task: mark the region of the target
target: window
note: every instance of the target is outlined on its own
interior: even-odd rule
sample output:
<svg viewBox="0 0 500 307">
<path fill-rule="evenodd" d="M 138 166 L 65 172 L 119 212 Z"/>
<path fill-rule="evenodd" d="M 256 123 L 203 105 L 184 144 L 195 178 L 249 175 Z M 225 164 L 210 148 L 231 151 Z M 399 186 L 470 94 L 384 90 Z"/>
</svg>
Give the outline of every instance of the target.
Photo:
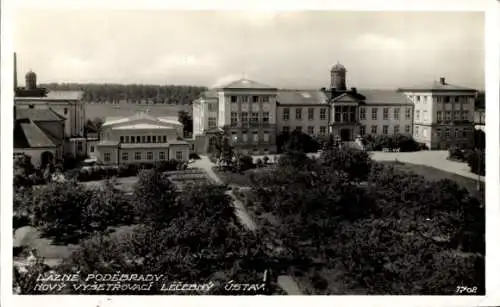
<svg viewBox="0 0 500 307">
<path fill-rule="evenodd" d="M 142 157 L 141 152 L 135 152 L 134 157 L 135 160 L 137 161 L 141 160 Z"/>
<path fill-rule="evenodd" d="M 64 114 L 65 116 L 68 112 L 68 108 L 64 108 Z"/>
<path fill-rule="evenodd" d="M 183 160 L 183 152 L 181 151 L 176 151 L 176 160 Z"/>
<path fill-rule="evenodd" d="M 92 154 L 95 150 L 95 149 L 94 145 L 90 145 L 90 151 Z"/>
<path fill-rule="evenodd" d="M 248 140 L 248 135 L 246 130 L 244 131 L 242 131 L 243 142 L 247 142 Z"/>
<path fill-rule="evenodd" d="M 326 110 L 325 108 L 321 108 L 320 111 L 320 120 L 326 120 Z"/>
<path fill-rule="evenodd" d="M 420 96 L 416 96 L 416 101 L 419 102 L 420 102 Z"/>
<path fill-rule="evenodd" d="M 105 162 L 109 162 L 111 159 L 111 154 L 109 152 L 105 152 L 107 153 L 104 153 L 104 160 Z"/>
<path fill-rule="evenodd" d="M 462 120 L 469 120 L 469 112 L 468 110 L 464 110 L 462 113 Z"/>
<path fill-rule="evenodd" d="M 231 103 L 236 103 L 237 101 L 237 96 L 231 96 Z"/>
<path fill-rule="evenodd" d="M 349 115 L 347 109 L 348 108 L 342 107 L 342 121 L 344 122 L 348 122 L 349 120 Z"/>
<path fill-rule="evenodd" d="M 124 141 L 124 136 L 120 136 L 120 143 L 123 143 Z"/>
<path fill-rule="evenodd" d="M 159 152 L 159 160 L 165 160 L 165 152 Z"/>
<path fill-rule="evenodd" d="M 419 134 L 419 126 L 415 126 L 415 135 L 418 136 Z"/>
<path fill-rule="evenodd" d="M 147 137 L 147 143 L 151 143 L 151 137 L 149 134 Z"/>
<path fill-rule="evenodd" d="M 157 142 L 156 136 L 152 136 L 152 142 L 155 143 Z"/>
<path fill-rule="evenodd" d="M 125 136 L 125 143 L 129 143 L 129 141 L 130 137 L 129 136 Z"/>
<path fill-rule="evenodd" d="M 427 128 L 425 127 L 422 128 L 423 137 L 427 137 Z"/>
<path fill-rule="evenodd" d="M 257 131 L 253 131 L 252 134 L 253 143 L 254 142 L 258 142 L 259 136 L 258 137 L 258 133 Z"/>
<path fill-rule="evenodd" d="M 416 120 L 420 120 L 420 110 L 416 110 Z"/>
<path fill-rule="evenodd" d="M 371 128 L 371 134 L 377 134 L 377 125 L 372 125 Z"/>
<path fill-rule="evenodd" d="M 314 126 L 308 126 L 307 131 L 308 134 L 310 135 L 314 135 Z"/>
<path fill-rule="evenodd" d="M 363 125 L 361 127 L 360 125 L 359 133 L 361 136 L 365 135 L 366 131 L 366 127 Z"/>
<path fill-rule="evenodd" d="M 124 161 L 128 161 L 128 152 L 122 152 L 122 160 Z"/>
<path fill-rule="evenodd" d="M 252 101 L 255 103 L 259 102 L 258 101 L 258 96 L 252 96 Z"/>
<path fill-rule="evenodd" d="M 262 102 L 269 102 L 269 96 L 262 96 Z"/>
<path fill-rule="evenodd" d="M 383 134 L 386 135 L 388 134 L 388 126 L 387 125 L 383 125 Z"/>
<path fill-rule="evenodd" d="M 296 111 L 296 116 L 295 116 L 297 120 L 301 120 L 302 118 L 302 108 L 297 108 Z"/>
<path fill-rule="evenodd" d="M 376 108 L 372 108 L 372 120 L 377 120 L 377 113 L 378 109 Z"/>
<path fill-rule="evenodd" d="M 324 126 L 320 126 L 320 135 L 325 135 L 326 133 L 326 127 Z"/>
<path fill-rule="evenodd" d="M 83 151 L 83 143 L 79 141 L 77 143 L 77 151 L 79 152 Z"/>
<path fill-rule="evenodd" d="M 400 133 L 400 129 L 399 125 L 395 125 L 394 128 L 394 134 L 399 134 Z"/>
<path fill-rule="evenodd" d="M 429 111 L 425 110 L 423 112 L 423 120 L 426 121 L 427 121 L 428 117 L 428 112 Z"/>
<path fill-rule="evenodd" d="M 216 126 L 216 118 L 214 117 L 208 117 L 208 127 L 211 128 L 215 128 Z"/>
<path fill-rule="evenodd" d="M 410 126 L 411 125 L 405 125 L 405 133 L 410 133 L 410 128 L 411 130 Z"/>
<path fill-rule="evenodd" d="M 459 138 L 460 136 L 460 130 L 457 128 L 455 128 L 455 138 Z"/>
<path fill-rule="evenodd" d="M 299 133 L 302 133 L 302 126 L 296 126 L 295 130 Z"/>
<path fill-rule="evenodd" d="M 267 142 L 269 141 L 269 132 L 268 131 L 264 131 L 264 141 Z"/>
<path fill-rule="evenodd" d="M 130 139 L 131 137 L 131 143 L 135 143 L 135 136 L 131 136 Z"/>
<path fill-rule="evenodd" d="M 445 104 L 446 103 L 450 103 L 450 96 L 445 96 L 444 99 Z"/>
<path fill-rule="evenodd" d="M 440 137 L 441 135 L 441 130 L 442 129 L 438 128 L 436 130 L 436 136 Z"/>
<path fill-rule="evenodd" d="M 288 126 L 283 126 L 282 128 L 282 132 L 285 133 L 289 133 L 290 131 L 290 127 Z"/>
<path fill-rule="evenodd" d="M 447 128 L 445 130 L 445 136 L 448 137 L 450 136 L 450 130 L 451 129 Z"/>
<path fill-rule="evenodd" d="M 236 125 L 237 127 L 237 112 L 231 112 L 231 126 L 235 127 Z"/>
<path fill-rule="evenodd" d="M 468 134 L 467 129 L 464 129 L 462 132 L 462 136 L 463 138 L 467 138 Z"/>
<path fill-rule="evenodd" d="M 216 111 L 216 104 L 212 103 L 209 103 L 208 106 L 208 111 Z"/>
<path fill-rule="evenodd" d="M 262 115 L 262 119 L 263 123 L 269 123 L 269 112 L 263 112 Z"/>
<path fill-rule="evenodd" d="M 446 111 L 445 114 L 445 119 L 446 121 L 450 121 L 451 119 L 451 111 Z"/>
<path fill-rule="evenodd" d="M 248 112 L 242 112 L 241 115 L 241 120 L 243 125 L 247 125 L 248 123 Z"/>
<path fill-rule="evenodd" d="M 259 116 L 258 112 L 252 112 L 251 115 L 251 124 L 255 124 L 254 125 L 258 123 L 258 114 Z"/>
<path fill-rule="evenodd" d="M 411 108 L 406 108 L 405 111 L 405 119 L 407 120 L 411 119 Z"/>
<path fill-rule="evenodd" d="M 288 121 L 289 119 L 290 113 L 290 109 L 288 108 L 284 108 L 283 111 L 283 119 L 284 121 Z"/>
<path fill-rule="evenodd" d="M 459 102 L 459 96 L 455 96 L 455 102 Z"/>
<path fill-rule="evenodd" d="M 147 160 L 153 160 L 153 152 L 147 152 Z"/>
<path fill-rule="evenodd" d="M 141 141 L 142 143 L 146 143 L 146 136 L 142 136 Z"/>
<path fill-rule="evenodd" d="M 441 122 L 442 120 L 442 111 L 437 111 L 437 122 Z"/>
<path fill-rule="evenodd" d="M 366 108 L 360 108 L 360 120 L 366 120 Z"/>
<path fill-rule="evenodd" d="M 308 120 L 312 121 L 313 119 L 314 121 L 314 108 L 308 108 Z"/>
<path fill-rule="evenodd" d="M 400 118 L 400 108 L 394 108 L 394 118 L 395 120 L 399 120 Z"/>
<path fill-rule="evenodd" d="M 165 135 L 161 138 L 163 139 L 163 143 L 167 143 L 167 136 Z"/>
<path fill-rule="evenodd" d="M 242 96 L 241 99 L 242 102 L 248 102 L 248 96 Z"/>
<path fill-rule="evenodd" d="M 388 120 L 389 108 L 383 108 L 383 120 Z"/>
</svg>

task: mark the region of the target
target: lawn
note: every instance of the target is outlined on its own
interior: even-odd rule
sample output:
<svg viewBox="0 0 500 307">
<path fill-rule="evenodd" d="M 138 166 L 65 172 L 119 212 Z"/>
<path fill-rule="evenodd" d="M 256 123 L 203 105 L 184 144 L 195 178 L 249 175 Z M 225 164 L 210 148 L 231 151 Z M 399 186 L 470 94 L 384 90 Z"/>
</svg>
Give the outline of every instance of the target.
<svg viewBox="0 0 500 307">
<path fill-rule="evenodd" d="M 436 168 L 422 165 L 418 165 L 409 163 L 405 163 L 393 161 L 386 161 L 381 163 L 394 166 L 395 168 L 403 171 L 412 172 L 418 175 L 424 176 L 427 180 L 436 181 L 444 179 L 449 179 L 455 181 L 459 185 L 464 188 L 468 190 L 470 194 L 482 201 L 484 204 L 485 195 L 484 190 L 485 186 L 484 182 L 480 182 L 481 191 L 477 191 L 477 181 L 470 178 L 464 177 L 460 175 L 440 170 Z"/>
<path fill-rule="evenodd" d="M 91 104 L 89 103 L 85 105 L 86 119 L 102 118 L 111 117 L 126 117 L 131 116 L 139 112 L 145 112 L 147 109 L 152 114 L 156 116 L 177 116 L 178 110 L 183 110 L 191 113 L 192 109 L 192 105 L 148 105 L 128 104 L 124 103 L 120 104 Z"/>
</svg>

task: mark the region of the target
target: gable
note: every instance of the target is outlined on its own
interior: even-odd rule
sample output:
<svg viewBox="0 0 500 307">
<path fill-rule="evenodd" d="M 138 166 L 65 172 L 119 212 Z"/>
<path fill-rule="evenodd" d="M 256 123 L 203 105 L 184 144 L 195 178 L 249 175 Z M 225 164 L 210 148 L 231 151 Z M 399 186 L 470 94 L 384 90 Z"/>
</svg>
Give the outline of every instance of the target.
<svg viewBox="0 0 500 307">
<path fill-rule="evenodd" d="M 335 102 L 340 103 L 338 102 L 347 103 L 357 103 L 361 102 L 358 98 L 354 96 L 349 93 L 345 93 L 332 99 L 332 102 Z"/>
</svg>

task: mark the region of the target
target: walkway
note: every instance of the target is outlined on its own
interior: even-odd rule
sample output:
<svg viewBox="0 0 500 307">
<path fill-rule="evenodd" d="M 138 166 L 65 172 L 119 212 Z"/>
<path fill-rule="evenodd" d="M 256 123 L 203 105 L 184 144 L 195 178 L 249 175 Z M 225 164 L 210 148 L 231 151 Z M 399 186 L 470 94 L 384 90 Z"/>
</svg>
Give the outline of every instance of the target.
<svg viewBox="0 0 500 307">
<path fill-rule="evenodd" d="M 454 173 L 462 176 L 476 180 L 478 179 L 478 175 L 470 172 L 468 165 L 464 163 L 448 160 L 448 151 L 421 151 L 417 152 L 402 152 L 398 153 L 380 152 L 370 152 L 373 160 L 380 161 L 397 161 L 405 163 L 410 163 L 419 165 L 423 165 L 436 168 L 450 173 Z M 484 177 L 480 175 L 480 180 L 484 182 Z"/>
<path fill-rule="evenodd" d="M 252 231 L 256 231 L 257 226 L 246 210 L 243 203 L 234 196 L 234 195 L 231 189 L 225 193 L 230 196 L 232 199 L 236 214 L 242 224 L 248 229 Z M 278 277 L 278 285 L 290 295 L 302 295 L 297 284 L 295 282 L 291 276 L 282 275 Z M 196 167 L 205 170 L 209 176 L 211 178 L 217 183 L 223 183 L 220 179 L 212 169 L 213 164 L 207 156 L 200 156 L 201 159 L 197 160 L 191 164 L 192 167 Z"/>
</svg>

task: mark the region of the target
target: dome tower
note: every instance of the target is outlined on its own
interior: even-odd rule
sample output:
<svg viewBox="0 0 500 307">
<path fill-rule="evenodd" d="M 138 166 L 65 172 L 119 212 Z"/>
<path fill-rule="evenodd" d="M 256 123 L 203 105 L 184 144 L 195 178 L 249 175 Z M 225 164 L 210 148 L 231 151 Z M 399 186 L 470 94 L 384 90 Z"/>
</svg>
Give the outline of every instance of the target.
<svg viewBox="0 0 500 307">
<path fill-rule="evenodd" d="M 31 70 L 26 74 L 25 79 L 25 86 L 26 90 L 35 90 L 37 87 L 37 78 L 36 74 L 32 71 Z"/>
<path fill-rule="evenodd" d="M 346 73 L 347 71 L 345 67 L 341 64 L 337 62 L 337 64 L 332 67 L 331 70 L 331 87 L 332 89 L 336 89 L 338 91 L 344 91 L 347 89 L 346 84 Z"/>
</svg>

